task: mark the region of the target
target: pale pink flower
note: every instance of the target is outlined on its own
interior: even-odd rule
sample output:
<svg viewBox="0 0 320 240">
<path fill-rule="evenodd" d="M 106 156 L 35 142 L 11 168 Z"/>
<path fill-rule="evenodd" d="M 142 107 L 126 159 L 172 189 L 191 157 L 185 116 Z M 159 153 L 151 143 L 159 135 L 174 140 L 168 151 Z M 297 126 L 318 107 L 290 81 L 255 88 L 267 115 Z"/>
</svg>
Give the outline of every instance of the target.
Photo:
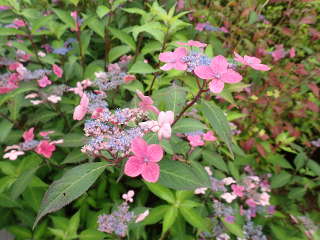
<svg viewBox="0 0 320 240">
<path fill-rule="evenodd" d="M 210 66 L 200 66 L 196 67 L 194 71 L 197 76 L 202 79 L 211 80 L 209 84 L 209 87 L 212 93 L 219 93 L 223 90 L 224 86 L 224 83 L 236 83 L 241 81 L 242 80 L 242 76 L 240 74 L 229 68 L 228 69 L 229 64 L 227 60 L 223 56 L 219 55 L 219 56 L 214 57 L 211 62 Z"/>
<path fill-rule="evenodd" d="M 143 221 L 149 214 L 149 209 L 146 210 L 146 211 L 138 215 L 135 221 L 135 223 L 137 223 Z"/>
<path fill-rule="evenodd" d="M 182 58 L 186 56 L 187 54 L 187 49 L 183 47 L 179 47 L 175 49 L 174 52 L 166 52 L 160 53 L 159 58 L 159 60 L 166 63 L 166 64 L 159 68 L 162 70 L 167 71 L 172 69 L 181 70 L 183 71 L 187 69 L 187 64 L 183 62 L 182 63 Z"/>
<path fill-rule="evenodd" d="M 37 93 L 32 93 L 27 95 L 26 94 L 25 99 L 31 99 L 35 98 L 39 96 Z"/>
<path fill-rule="evenodd" d="M 127 193 L 122 195 L 122 198 L 127 202 L 133 202 L 133 198 L 134 194 L 135 194 L 133 190 L 129 190 Z"/>
<path fill-rule="evenodd" d="M 57 140 L 51 141 L 51 144 L 57 145 L 55 144 L 60 144 L 64 143 L 64 140 L 63 139 L 59 139 Z"/>
<path fill-rule="evenodd" d="M 205 194 L 205 193 L 207 189 L 208 188 L 202 187 L 201 188 L 197 188 L 194 190 L 194 194 L 198 194 L 196 195 L 201 194 Z"/>
<path fill-rule="evenodd" d="M 166 111 L 166 112 L 161 111 L 159 114 L 158 119 L 159 128 L 158 135 L 159 140 L 161 140 L 163 138 L 169 139 L 171 136 L 171 126 L 174 121 L 174 112 L 170 111 Z"/>
<path fill-rule="evenodd" d="M 42 140 L 37 146 L 35 150 L 35 152 L 45 157 L 46 158 L 50 158 L 52 156 L 53 150 L 54 152 L 56 148 L 55 145 L 46 140 Z"/>
<path fill-rule="evenodd" d="M 271 53 L 272 56 L 274 61 L 276 62 L 280 60 L 285 57 L 286 53 L 284 49 L 282 44 L 278 45 L 276 45 L 276 50 Z"/>
<path fill-rule="evenodd" d="M 177 6 L 177 10 L 182 10 L 184 8 L 185 2 L 184 0 L 178 0 Z"/>
<path fill-rule="evenodd" d="M 58 65 L 54 64 L 52 66 L 54 74 L 59 78 L 61 78 L 63 74 L 63 71 Z"/>
<path fill-rule="evenodd" d="M 87 94 L 83 94 L 81 98 L 80 105 L 77 106 L 74 111 L 73 118 L 75 120 L 82 120 L 86 114 L 88 110 L 89 100 L 89 98 L 85 95 Z"/>
<path fill-rule="evenodd" d="M 203 134 L 203 139 L 206 141 L 216 141 L 217 139 L 213 134 L 213 132 L 211 131 L 206 132 L 208 133 Z"/>
<path fill-rule="evenodd" d="M 15 63 L 11 63 L 8 68 L 10 71 L 15 71 L 18 67 L 23 66 L 22 64 L 18 62 L 13 62 Z"/>
<path fill-rule="evenodd" d="M 204 141 L 202 140 L 201 135 L 189 135 L 191 136 L 187 136 L 187 138 L 189 142 L 189 144 L 193 147 L 202 146 L 204 145 Z"/>
<path fill-rule="evenodd" d="M 112 64 L 109 64 L 108 67 L 108 72 L 117 72 L 117 73 L 121 72 L 121 70 L 120 66 L 116 63 Z"/>
<path fill-rule="evenodd" d="M 213 174 L 209 166 L 205 166 L 204 168 L 206 172 L 207 172 L 209 176 L 212 176 Z"/>
<path fill-rule="evenodd" d="M 47 54 L 41 51 L 40 51 L 36 54 L 40 57 L 45 57 L 46 55 Z"/>
<path fill-rule="evenodd" d="M 256 202 L 252 199 L 250 198 L 245 201 L 248 206 L 251 207 L 256 207 Z"/>
<path fill-rule="evenodd" d="M 269 202 L 270 196 L 268 193 L 264 192 L 260 195 L 259 202 L 259 204 L 263 206 L 271 205 L 270 204 Z"/>
<path fill-rule="evenodd" d="M 4 151 L 6 152 L 13 149 L 18 150 L 20 150 L 22 148 L 18 145 L 10 145 L 12 146 L 7 146 Z"/>
<path fill-rule="evenodd" d="M 31 100 L 30 102 L 34 105 L 38 105 L 44 102 L 41 100 Z"/>
<path fill-rule="evenodd" d="M 181 42 L 177 42 L 177 44 L 185 46 L 192 46 L 202 48 L 207 46 L 207 44 L 197 41 L 191 40 L 190 39 L 187 43 Z"/>
<path fill-rule="evenodd" d="M 231 184 L 231 189 L 232 189 L 234 194 L 239 197 L 243 197 L 244 193 L 243 192 L 245 188 L 243 186 L 235 184 L 233 184 L 232 186 Z"/>
<path fill-rule="evenodd" d="M 141 102 L 140 101 L 139 106 L 143 111 L 147 111 L 149 110 L 157 114 L 159 114 L 159 110 L 152 104 L 154 103 L 151 97 L 143 95 L 142 91 L 136 90 L 137 96 L 140 98 Z"/>
<path fill-rule="evenodd" d="M 37 80 L 39 87 L 43 88 L 47 86 L 52 84 L 52 83 L 45 74 L 41 79 Z"/>
<path fill-rule="evenodd" d="M 295 56 L 295 48 L 293 47 L 289 50 L 289 54 L 290 58 L 294 58 Z"/>
<path fill-rule="evenodd" d="M 59 96 L 54 95 L 50 95 L 47 99 L 49 101 L 53 103 L 57 103 L 57 102 L 61 101 L 61 97 Z"/>
<path fill-rule="evenodd" d="M 13 24 L 15 24 L 19 29 L 19 27 L 23 27 L 27 25 L 26 24 L 23 20 L 19 19 L 15 19 L 13 22 Z"/>
<path fill-rule="evenodd" d="M 224 193 L 221 195 L 221 199 L 222 197 L 226 202 L 230 203 L 238 197 L 233 193 L 230 193 L 226 192 L 228 193 Z"/>
<path fill-rule="evenodd" d="M 222 181 L 225 185 L 229 185 L 237 182 L 231 177 L 227 177 L 227 178 L 222 179 Z"/>
<path fill-rule="evenodd" d="M 71 88 L 67 91 L 71 91 L 73 92 L 81 97 L 83 93 L 83 87 L 81 83 L 79 82 L 78 81 L 76 85 L 78 85 L 74 88 Z"/>
<path fill-rule="evenodd" d="M 131 150 L 134 154 L 134 156 L 131 156 L 126 163 L 124 169 L 125 174 L 131 177 L 136 177 L 142 175 L 143 179 L 149 182 L 157 182 L 159 178 L 160 174 L 160 168 L 157 163 L 162 159 L 163 155 L 163 150 L 161 146 L 157 144 L 148 145 L 142 138 L 138 137 L 132 141 Z"/>
<path fill-rule="evenodd" d="M 136 79 L 137 78 L 133 75 L 126 75 L 123 79 L 125 83 L 130 83 L 132 81 Z"/>
<path fill-rule="evenodd" d="M 84 89 L 85 89 L 92 85 L 92 82 L 88 79 L 84 79 L 86 80 L 81 81 L 81 83 Z"/>
<path fill-rule="evenodd" d="M 78 15 L 77 11 L 74 11 L 70 13 L 71 17 L 75 20 L 77 20 Z"/>
<path fill-rule="evenodd" d="M 45 137 L 49 135 L 50 134 L 52 134 L 56 131 L 41 131 L 39 134 L 40 136 Z"/>
<path fill-rule="evenodd" d="M 235 57 L 234 60 L 243 64 L 249 66 L 254 69 L 256 70 L 265 71 L 269 71 L 270 69 L 270 67 L 264 64 L 261 64 L 261 60 L 258 58 L 250 56 L 245 55 L 244 57 L 240 56 L 238 53 L 234 52 Z"/>
<path fill-rule="evenodd" d="M 198 31 L 203 31 L 204 29 L 207 24 L 205 23 L 197 23 L 195 29 Z"/>
<path fill-rule="evenodd" d="M 11 160 L 15 160 L 19 157 L 17 156 L 24 155 L 24 152 L 22 151 L 11 150 L 11 151 L 5 154 L 4 154 L 3 158 L 7 158 Z"/>
<path fill-rule="evenodd" d="M 24 132 L 22 136 L 25 142 L 30 141 L 32 141 L 34 138 L 34 128 L 30 128 L 30 129 Z"/>
<path fill-rule="evenodd" d="M 153 120 L 148 120 L 150 121 L 140 122 L 139 125 L 142 129 L 149 131 L 147 130 L 151 130 L 153 132 L 158 132 L 160 128 L 158 122 Z"/>
</svg>

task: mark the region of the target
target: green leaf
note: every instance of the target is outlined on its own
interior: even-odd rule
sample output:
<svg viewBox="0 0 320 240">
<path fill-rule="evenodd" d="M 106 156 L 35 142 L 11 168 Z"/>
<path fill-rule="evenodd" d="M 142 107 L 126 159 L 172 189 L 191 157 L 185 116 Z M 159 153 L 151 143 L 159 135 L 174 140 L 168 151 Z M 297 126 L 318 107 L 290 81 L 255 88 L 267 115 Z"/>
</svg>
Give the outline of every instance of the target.
<svg viewBox="0 0 320 240">
<path fill-rule="evenodd" d="M 117 38 L 124 43 L 125 43 L 133 50 L 135 50 L 136 46 L 134 41 L 132 37 L 128 34 L 121 30 L 116 29 L 111 27 L 108 27 L 109 30 L 114 37 Z"/>
<path fill-rule="evenodd" d="M 161 205 L 151 209 L 149 214 L 142 223 L 144 225 L 149 225 L 154 224 L 160 221 L 163 217 L 170 206 L 171 205 Z"/>
<path fill-rule="evenodd" d="M 132 65 L 129 71 L 129 73 L 142 74 L 146 74 L 156 72 L 156 71 L 152 66 L 148 64 L 143 62 L 144 61 L 138 61 Z"/>
<path fill-rule="evenodd" d="M 105 235 L 105 233 L 103 233 L 95 229 L 88 229 L 83 231 L 82 231 L 79 236 L 80 240 L 103 240 Z"/>
<path fill-rule="evenodd" d="M 82 135 L 84 134 L 73 133 L 69 133 L 71 134 L 67 134 L 63 136 L 64 142 L 59 146 L 68 147 L 79 147 L 84 145 L 85 141 L 86 138 Z"/>
<path fill-rule="evenodd" d="M 24 35 L 25 33 L 21 30 L 16 29 L 14 28 L 10 28 L 0 27 L 0 36 L 7 36 L 20 34 L 18 35 Z"/>
<path fill-rule="evenodd" d="M 223 219 L 221 219 L 224 225 L 229 231 L 237 236 L 237 237 L 244 238 L 244 235 L 242 229 L 240 225 L 234 222 L 235 223 L 230 223 L 228 222 Z"/>
<path fill-rule="evenodd" d="M 18 198 L 25 190 L 32 179 L 32 178 L 37 170 L 38 170 L 38 166 L 34 168 L 30 169 L 22 173 L 14 184 L 13 184 L 11 192 L 11 198 L 14 199 Z"/>
<path fill-rule="evenodd" d="M 292 175 L 286 172 L 287 171 L 282 171 L 280 174 L 276 175 L 274 175 L 271 179 L 271 187 L 274 188 L 278 188 L 283 186 L 290 182 L 292 176 L 290 176 Z"/>
<path fill-rule="evenodd" d="M 111 49 L 108 56 L 109 62 L 113 62 L 114 61 L 120 57 L 128 53 L 129 51 L 130 53 L 131 48 L 129 46 L 125 45 L 119 45 L 121 46 L 117 46 Z"/>
<path fill-rule="evenodd" d="M 316 162 L 313 160 L 309 159 L 307 163 L 307 167 L 310 168 L 313 172 L 319 176 L 320 176 L 320 165 Z"/>
<path fill-rule="evenodd" d="M 272 154 L 268 156 L 267 156 L 266 160 L 276 166 L 281 166 L 279 167 L 285 168 L 292 169 L 292 166 L 290 164 L 282 155 L 278 154 Z"/>
<path fill-rule="evenodd" d="M 179 208 L 180 212 L 186 221 L 192 225 L 200 230 L 210 232 L 208 224 L 205 220 L 205 218 L 199 215 L 194 209 L 190 208 L 181 208 L 183 207 Z"/>
<path fill-rule="evenodd" d="M 305 195 L 306 191 L 306 189 L 302 187 L 295 187 L 297 188 L 292 188 L 288 194 L 288 197 L 291 199 L 297 199 L 301 198 Z"/>
<path fill-rule="evenodd" d="M 95 32 L 101 37 L 104 38 L 105 33 L 104 32 L 104 25 L 100 23 L 102 22 L 96 17 L 91 17 L 86 21 L 88 22 L 86 22 L 90 29 L 91 29 Z"/>
<path fill-rule="evenodd" d="M 11 130 L 13 126 L 13 125 L 14 124 L 9 121 L 5 119 L 3 119 L 0 123 L 0 130 L 1 128 L 0 135 L 0 142 L 4 142 Z"/>
<path fill-rule="evenodd" d="M 178 209 L 174 206 L 172 206 L 168 208 L 165 214 L 163 219 L 162 230 L 162 235 L 166 233 L 172 226 L 176 219 L 178 214 Z"/>
<path fill-rule="evenodd" d="M 27 228 L 20 225 L 15 225 L 17 226 L 13 226 L 7 227 L 7 230 L 13 234 L 13 235 L 19 239 L 32 239 L 32 232 Z"/>
<path fill-rule="evenodd" d="M 41 206 L 34 224 L 33 227 L 34 228 L 42 217 L 49 213 L 56 211 L 60 209 L 74 200 L 80 196 L 89 189 L 89 188 L 96 180 L 104 170 L 106 168 L 106 164 L 101 162 L 96 163 L 87 163 L 73 168 L 67 171 L 62 177 L 62 178 L 52 183 L 49 187 L 42 201 Z"/>
<path fill-rule="evenodd" d="M 80 211 L 79 211 L 75 213 L 71 218 L 68 225 L 67 232 L 67 237 L 68 235 L 70 239 L 74 238 L 74 236 L 77 236 L 77 231 L 79 226 L 80 220 Z"/>
<path fill-rule="evenodd" d="M 230 127 L 226 117 L 221 109 L 216 105 L 213 102 L 203 101 L 199 107 L 202 113 L 209 121 L 213 129 L 217 134 L 220 140 L 224 141 L 229 149 L 229 150 L 233 157 L 233 152 L 231 147 L 232 145 L 232 135 Z"/>
<path fill-rule="evenodd" d="M 69 153 L 65 159 L 62 163 L 62 164 L 73 163 L 78 163 L 88 158 L 87 155 L 83 154 L 79 149 L 75 149 L 70 153 Z"/>
<path fill-rule="evenodd" d="M 184 106 L 184 104 L 186 100 L 186 89 L 182 87 L 176 86 L 172 86 L 170 87 L 164 88 L 157 91 L 153 94 L 153 98 L 155 101 L 161 108 L 175 112 L 176 114 L 180 112 Z"/>
<path fill-rule="evenodd" d="M 70 11 L 66 11 L 59 9 L 53 9 L 55 8 L 52 9 L 53 11 L 59 18 L 61 20 L 70 28 L 75 28 L 75 22 L 70 13 Z"/>
<path fill-rule="evenodd" d="M 152 22 L 139 26 L 135 26 L 133 29 L 133 35 L 136 40 L 140 32 L 146 32 L 153 36 L 154 38 L 155 39 L 161 43 L 164 41 L 164 37 L 165 35 L 163 31 L 162 32 L 162 27 L 160 23 L 158 22 Z"/>
<path fill-rule="evenodd" d="M 0 195 L 0 207 L 8 208 L 19 207 L 21 206 L 15 201 L 7 196 L 8 195 L 3 193 L 1 194 Z"/>
<path fill-rule="evenodd" d="M 183 133 L 199 131 L 207 129 L 207 126 L 199 121 L 191 118 L 184 118 L 180 120 L 174 125 L 173 130 L 175 132 Z"/>
<path fill-rule="evenodd" d="M 170 188 L 178 190 L 193 190 L 200 187 L 210 187 L 210 183 L 209 178 L 205 178 L 206 173 L 204 169 L 200 177 L 199 170 L 191 166 L 176 161 L 170 160 L 161 160 L 160 163 L 160 177 L 158 183 Z"/>
<path fill-rule="evenodd" d="M 175 198 L 172 192 L 167 188 L 159 184 L 147 182 L 145 182 L 150 191 L 160 198 L 168 202 L 173 204 L 175 202 Z"/>
<path fill-rule="evenodd" d="M 8 106 L 10 113 L 10 118 L 15 121 L 19 118 L 19 112 L 22 106 L 24 99 L 22 95 L 23 94 L 19 94 L 15 96 L 11 99 L 9 106 L 8 104 Z"/>
<path fill-rule="evenodd" d="M 295 165 L 297 170 L 298 170 L 304 166 L 308 159 L 307 155 L 303 152 L 301 152 L 295 157 L 294 162 Z"/>
<path fill-rule="evenodd" d="M 136 14 L 145 15 L 146 13 L 146 12 L 139 8 L 122 8 L 120 9 L 129 13 Z"/>
<path fill-rule="evenodd" d="M 99 5 L 101 6 L 98 6 L 96 12 L 99 17 L 99 18 L 103 18 L 104 16 L 110 12 L 110 9 L 107 7 L 103 5 Z"/>
<path fill-rule="evenodd" d="M 226 164 L 222 157 L 218 154 L 214 152 L 212 152 L 208 150 L 204 150 L 202 153 L 203 157 L 203 159 L 211 164 L 218 169 L 223 171 L 227 173 L 229 172 Z"/>
</svg>

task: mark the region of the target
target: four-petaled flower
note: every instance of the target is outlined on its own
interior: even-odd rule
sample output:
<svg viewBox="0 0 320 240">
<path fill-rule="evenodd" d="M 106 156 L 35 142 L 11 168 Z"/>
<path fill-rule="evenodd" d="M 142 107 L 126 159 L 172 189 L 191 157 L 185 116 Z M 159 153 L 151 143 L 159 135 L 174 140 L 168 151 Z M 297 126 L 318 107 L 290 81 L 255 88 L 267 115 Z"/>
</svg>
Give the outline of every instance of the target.
<svg viewBox="0 0 320 240">
<path fill-rule="evenodd" d="M 179 47 L 175 49 L 174 52 L 166 52 L 160 53 L 159 58 L 159 60 L 166 63 L 166 64 L 159 68 L 162 70 L 167 71 L 172 69 L 181 70 L 183 71 L 187 69 L 187 64 L 182 61 L 182 58 L 186 56 L 187 54 L 187 49 L 183 47 Z"/>
<path fill-rule="evenodd" d="M 168 111 L 164 112 L 162 110 L 159 114 L 158 119 L 158 124 L 159 126 L 158 137 L 160 141 L 163 138 L 167 138 L 167 139 L 171 137 L 171 126 L 174 121 L 174 114 L 172 111 Z"/>
<path fill-rule="evenodd" d="M 85 95 L 87 94 L 83 94 L 81 98 L 80 104 L 76 107 L 74 111 L 73 118 L 75 120 L 82 120 L 86 114 L 88 110 L 89 100 L 89 98 Z"/>
<path fill-rule="evenodd" d="M 34 138 L 34 128 L 30 128 L 30 129 L 24 132 L 22 138 L 23 136 L 23 138 L 25 142 L 32 141 Z"/>
<path fill-rule="evenodd" d="M 139 106 L 143 111 L 147 111 L 149 110 L 157 114 L 159 114 L 159 110 L 152 104 L 154 103 L 151 97 L 143 95 L 143 93 L 141 91 L 137 90 L 136 92 L 138 97 L 140 98 L 141 102 L 139 102 Z"/>
<path fill-rule="evenodd" d="M 208 80 L 212 80 L 209 83 L 209 87 L 212 93 L 219 93 L 223 90 L 224 86 L 224 83 L 237 83 L 241 81 L 242 80 L 242 76 L 238 73 L 232 69 L 228 68 L 229 64 L 225 57 L 224 57 L 220 55 L 213 58 L 210 65 L 208 66 L 200 66 L 196 67 L 194 71 L 197 76 L 202 79 Z"/>
<path fill-rule="evenodd" d="M 234 52 L 235 57 L 234 60 L 243 64 L 249 66 L 254 69 L 256 70 L 265 71 L 269 71 L 270 69 L 270 67 L 264 64 L 261 64 L 261 60 L 258 58 L 250 56 L 245 55 L 244 57 L 240 56 L 238 53 Z"/>
<path fill-rule="evenodd" d="M 157 163 L 162 159 L 163 155 L 163 150 L 161 146 L 157 144 L 148 145 L 142 138 L 138 137 L 132 141 L 131 150 L 134 154 L 134 156 L 131 156 L 126 163 L 124 169 L 124 173 L 131 177 L 136 177 L 142 175 L 143 179 L 149 182 L 157 182 L 159 178 L 160 172 L 160 168 Z"/>
<path fill-rule="evenodd" d="M 61 78 L 63 74 L 63 71 L 58 65 L 54 64 L 52 66 L 54 74 L 59 78 Z"/>
<path fill-rule="evenodd" d="M 54 152 L 56 148 L 55 145 L 46 140 L 42 140 L 37 146 L 35 150 L 37 153 L 45 157 L 46 158 L 50 158 L 52 156 L 53 150 Z"/>
<path fill-rule="evenodd" d="M 45 74 L 41 79 L 37 80 L 39 87 L 43 88 L 47 86 L 52 84 L 52 83 Z"/>
</svg>

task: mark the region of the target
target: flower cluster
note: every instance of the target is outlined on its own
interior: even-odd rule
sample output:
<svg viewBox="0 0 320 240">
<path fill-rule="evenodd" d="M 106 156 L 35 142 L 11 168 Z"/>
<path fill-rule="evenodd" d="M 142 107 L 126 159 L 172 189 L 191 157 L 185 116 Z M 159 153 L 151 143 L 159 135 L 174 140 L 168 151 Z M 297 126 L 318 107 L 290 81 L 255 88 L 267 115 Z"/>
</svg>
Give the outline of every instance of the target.
<svg viewBox="0 0 320 240">
<path fill-rule="evenodd" d="M 33 105 L 37 105 L 39 104 L 48 102 L 53 103 L 57 103 L 60 101 L 61 101 L 63 94 L 68 91 L 69 87 L 68 86 L 63 84 L 58 84 L 60 85 L 55 85 L 45 89 L 46 90 L 42 90 L 40 89 L 36 92 L 31 93 L 25 96 L 25 99 L 32 99 L 30 100 Z"/>
<path fill-rule="evenodd" d="M 266 71 L 271 70 L 267 65 L 261 64 L 261 60 L 255 57 L 246 56 L 242 57 L 235 52 L 235 59 L 229 62 L 223 55 L 216 56 L 211 59 L 203 54 L 203 48 L 207 45 L 197 41 L 190 41 L 187 43 L 182 43 L 178 42 L 178 44 L 201 49 L 197 51 L 190 51 L 185 47 L 178 47 L 172 52 L 164 52 L 159 55 L 160 61 L 165 62 L 165 65 L 160 68 L 166 71 L 173 69 L 184 71 L 192 72 L 198 77 L 207 81 L 210 91 L 214 93 L 220 93 L 224 88 L 225 83 L 231 84 L 240 82 L 242 80 L 242 76 L 235 70 L 236 66 L 233 61 L 235 61 L 246 66 L 249 66 L 255 70 Z"/>
<path fill-rule="evenodd" d="M 216 141 L 217 139 L 214 135 L 212 131 L 207 131 L 209 132 L 203 133 L 202 131 L 198 131 L 196 132 L 192 132 L 184 134 L 187 136 L 187 140 L 188 140 L 190 145 L 193 147 L 201 146 L 205 145 L 205 142 L 203 141 Z"/>
<path fill-rule="evenodd" d="M 30 129 L 24 132 L 22 138 L 23 136 L 24 141 L 22 143 L 13 145 L 11 146 L 7 146 L 5 150 L 6 153 L 4 154 L 3 158 L 7 158 L 11 160 L 16 160 L 20 155 L 24 155 L 26 150 L 27 151 L 31 151 L 30 150 L 34 151 L 40 155 L 44 156 L 45 158 L 49 158 L 53 155 L 52 154 L 56 149 L 56 144 L 58 144 L 63 143 L 63 139 L 55 140 L 56 141 L 51 141 L 49 135 L 50 134 L 54 133 L 54 131 L 43 131 L 39 133 L 39 134 L 42 139 L 40 140 L 36 140 L 34 134 L 34 128 L 30 128 Z"/>
</svg>

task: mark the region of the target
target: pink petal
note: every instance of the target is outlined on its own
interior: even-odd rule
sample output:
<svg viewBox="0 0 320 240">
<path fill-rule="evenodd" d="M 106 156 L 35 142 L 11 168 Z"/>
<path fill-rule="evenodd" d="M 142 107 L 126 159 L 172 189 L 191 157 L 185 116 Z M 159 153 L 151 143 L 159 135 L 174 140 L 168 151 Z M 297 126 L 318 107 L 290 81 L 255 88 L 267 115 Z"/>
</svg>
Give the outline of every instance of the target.
<svg viewBox="0 0 320 240">
<path fill-rule="evenodd" d="M 160 128 L 158 132 L 158 137 L 160 141 L 163 138 L 169 139 L 171 136 L 171 127 L 169 123 L 164 123 L 166 124 L 163 124 Z"/>
<path fill-rule="evenodd" d="M 194 72 L 199 78 L 209 80 L 207 79 L 212 79 L 214 78 L 214 74 L 211 68 L 212 67 L 206 66 L 199 66 L 194 69 Z"/>
<path fill-rule="evenodd" d="M 138 137 L 134 139 L 131 144 L 131 151 L 138 157 L 143 157 L 145 154 L 147 150 L 148 146 L 144 139 L 140 138 L 142 137 Z"/>
<path fill-rule="evenodd" d="M 75 120 L 82 120 L 86 114 L 87 110 L 87 109 L 80 105 L 79 105 L 75 108 L 73 116 L 74 121 Z"/>
<path fill-rule="evenodd" d="M 159 68 L 162 69 L 160 70 L 166 71 L 170 70 L 175 67 L 174 66 L 172 63 L 168 63 Z"/>
<path fill-rule="evenodd" d="M 219 93 L 222 92 L 222 91 L 224 87 L 224 82 L 219 80 L 212 80 L 209 84 L 209 88 L 211 92 L 215 93 Z"/>
<path fill-rule="evenodd" d="M 264 64 L 252 64 L 250 65 L 253 69 L 257 70 L 264 71 L 269 71 L 271 68 L 268 66 Z"/>
<path fill-rule="evenodd" d="M 145 168 L 145 164 L 142 159 L 138 158 L 134 156 L 133 156 L 129 158 L 125 165 L 124 169 L 124 173 L 128 176 L 132 177 L 136 177 L 136 176 L 140 175 Z"/>
<path fill-rule="evenodd" d="M 223 73 L 221 77 L 221 79 L 223 82 L 230 83 L 236 83 L 241 81 L 242 80 L 242 76 L 238 73 L 231 69 L 228 69 L 227 72 Z"/>
<path fill-rule="evenodd" d="M 159 58 L 160 61 L 165 62 L 175 62 L 176 58 L 176 54 L 172 52 L 162 52 L 164 53 L 160 53 Z"/>
<path fill-rule="evenodd" d="M 187 49 L 184 47 L 180 47 L 176 48 L 174 52 L 175 56 L 175 59 L 180 59 L 185 56 L 187 55 Z"/>
<path fill-rule="evenodd" d="M 235 57 L 234 60 L 243 64 L 245 64 L 244 58 L 238 54 L 239 53 L 234 52 Z"/>
<path fill-rule="evenodd" d="M 176 70 L 185 71 L 187 68 L 187 64 L 179 61 L 177 61 L 174 65 L 174 67 Z"/>
<path fill-rule="evenodd" d="M 220 73 L 220 74 L 226 71 L 228 67 L 229 64 L 228 63 L 225 57 L 220 55 L 219 55 L 215 57 L 214 57 L 211 62 L 210 67 L 215 73 Z"/>
<path fill-rule="evenodd" d="M 163 150 L 161 146 L 157 144 L 152 144 L 148 146 L 147 151 L 147 155 L 148 159 L 152 162 L 156 162 L 160 161 L 163 157 Z"/>
<path fill-rule="evenodd" d="M 148 162 L 150 163 L 147 163 L 141 175 L 142 175 L 143 179 L 149 182 L 157 182 L 159 178 L 160 174 L 160 169 L 159 165 L 153 162 Z"/>
<path fill-rule="evenodd" d="M 245 62 L 249 65 L 253 64 L 257 64 L 261 63 L 261 60 L 259 58 L 248 56 L 244 56 L 244 58 Z"/>
</svg>

